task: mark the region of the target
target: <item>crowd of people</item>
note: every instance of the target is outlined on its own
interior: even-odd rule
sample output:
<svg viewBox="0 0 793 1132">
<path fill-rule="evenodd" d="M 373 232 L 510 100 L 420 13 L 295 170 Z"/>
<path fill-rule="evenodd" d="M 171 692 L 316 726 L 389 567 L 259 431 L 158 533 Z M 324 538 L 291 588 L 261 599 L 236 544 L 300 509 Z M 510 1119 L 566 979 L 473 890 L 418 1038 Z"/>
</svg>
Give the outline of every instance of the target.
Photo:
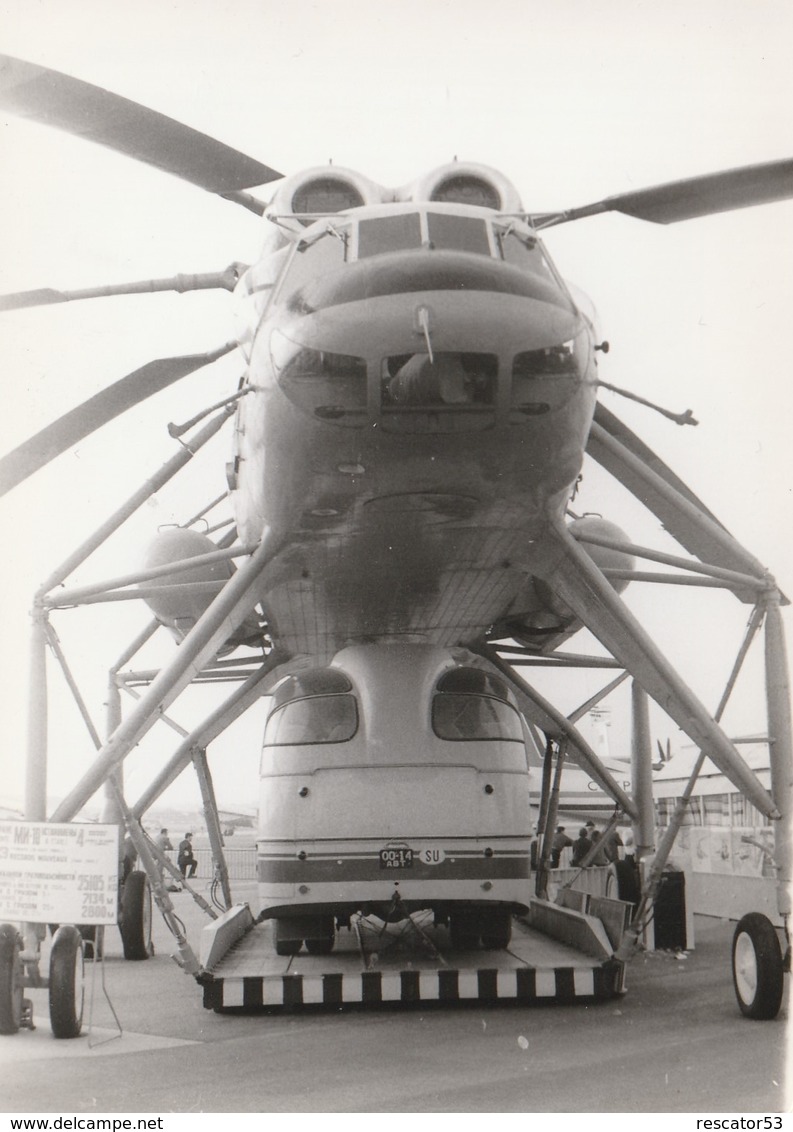
<svg viewBox="0 0 793 1132">
<path fill-rule="evenodd" d="M 614 830 L 606 837 L 598 830 L 593 821 L 588 821 L 585 826 L 579 829 L 578 838 L 574 840 L 567 835 L 565 827 L 561 825 L 557 826 L 551 843 L 550 864 L 552 868 L 560 867 L 562 852 L 566 849 L 572 849 L 570 864 L 574 867 L 581 867 L 586 859 L 588 865 L 606 865 L 619 859 L 623 842 L 618 831 Z M 588 860 L 594 845 L 596 849 Z"/>
</svg>

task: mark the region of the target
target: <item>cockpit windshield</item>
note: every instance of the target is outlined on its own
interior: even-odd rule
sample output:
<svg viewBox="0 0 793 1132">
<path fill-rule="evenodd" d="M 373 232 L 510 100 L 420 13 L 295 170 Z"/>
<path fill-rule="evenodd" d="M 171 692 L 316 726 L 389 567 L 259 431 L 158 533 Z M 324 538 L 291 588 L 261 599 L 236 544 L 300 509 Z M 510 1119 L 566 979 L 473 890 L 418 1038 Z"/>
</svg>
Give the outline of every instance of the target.
<svg viewBox="0 0 793 1132">
<path fill-rule="evenodd" d="M 428 212 L 427 217 L 429 248 L 461 251 L 488 256 L 492 255 L 488 235 L 487 226 L 483 218 L 446 213 Z"/>
<path fill-rule="evenodd" d="M 394 215 L 360 219 L 358 223 L 358 260 L 386 253 L 420 248 L 459 251 L 488 256 L 492 254 L 487 224 L 484 218 L 452 213 L 431 211 L 427 213 L 399 213 Z"/>
<path fill-rule="evenodd" d="M 575 310 L 567 291 L 531 230 L 519 220 L 428 208 L 363 216 L 350 215 L 323 221 L 305 232 L 289 261 L 275 297 L 297 313 L 310 314 L 332 306 L 390 295 L 432 290 L 481 291 L 522 296 L 571 311 Z"/>
<path fill-rule="evenodd" d="M 336 221 L 325 223 L 324 229 L 312 233 L 298 242 L 288 268 L 288 291 L 293 292 L 316 279 L 327 275 L 343 267 L 348 257 L 350 226 Z"/>
<path fill-rule="evenodd" d="M 358 226 L 358 258 L 362 259 L 381 254 L 421 247 L 422 241 L 420 215 L 416 213 L 400 213 L 393 215 L 360 220 Z"/>
</svg>

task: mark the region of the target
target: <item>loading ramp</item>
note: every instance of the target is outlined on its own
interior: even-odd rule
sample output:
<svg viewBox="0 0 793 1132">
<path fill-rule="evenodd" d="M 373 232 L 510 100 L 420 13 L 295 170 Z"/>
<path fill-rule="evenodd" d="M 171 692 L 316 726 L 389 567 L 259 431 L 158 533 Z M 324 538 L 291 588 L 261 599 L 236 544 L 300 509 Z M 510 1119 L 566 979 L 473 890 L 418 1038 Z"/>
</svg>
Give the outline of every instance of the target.
<svg viewBox="0 0 793 1132">
<path fill-rule="evenodd" d="M 541 901 L 533 901 L 527 917 L 514 917 L 511 943 L 507 949 L 451 950 L 447 929 L 433 924 L 432 913 L 418 913 L 395 925 L 369 918 L 354 917 L 349 929 L 339 930 L 332 954 L 276 955 L 272 920 L 256 923 L 247 905 L 238 905 L 203 931 L 199 980 L 203 987 L 203 1006 L 214 1011 L 357 1007 L 436 1002 L 451 1003 L 464 1001 L 538 1003 L 609 999 L 624 991 L 624 964 L 617 960 L 602 924 L 593 917 Z M 575 946 L 547 935 L 549 929 L 577 940 Z"/>
</svg>

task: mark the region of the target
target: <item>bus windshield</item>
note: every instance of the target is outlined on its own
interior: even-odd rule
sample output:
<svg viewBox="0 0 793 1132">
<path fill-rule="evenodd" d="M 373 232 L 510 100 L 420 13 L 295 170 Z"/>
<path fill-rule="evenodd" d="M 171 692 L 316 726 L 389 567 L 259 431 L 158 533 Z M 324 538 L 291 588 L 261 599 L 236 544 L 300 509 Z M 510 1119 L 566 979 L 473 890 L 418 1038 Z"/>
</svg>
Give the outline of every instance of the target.
<svg viewBox="0 0 793 1132">
<path fill-rule="evenodd" d="M 518 714 L 509 704 L 489 696 L 440 693 L 434 696 L 432 710 L 432 723 L 434 732 L 439 738 L 447 740 L 503 740 L 523 742 L 522 728 Z"/>
<path fill-rule="evenodd" d="M 352 695 L 318 696 L 294 700 L 274 710 L 268 719 L 265 731 L 264 746 L 278 746 L 344 742 L 352 739 L 357 730 L 358 720 L 356 698 Z"/>
</svg>

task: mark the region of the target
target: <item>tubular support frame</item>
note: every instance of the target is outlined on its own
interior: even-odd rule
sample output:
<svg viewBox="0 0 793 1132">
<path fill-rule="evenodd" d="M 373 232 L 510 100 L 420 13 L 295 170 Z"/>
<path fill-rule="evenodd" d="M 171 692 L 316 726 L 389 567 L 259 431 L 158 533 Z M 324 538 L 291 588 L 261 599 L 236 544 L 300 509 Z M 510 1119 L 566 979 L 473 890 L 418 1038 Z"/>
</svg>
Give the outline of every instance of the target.
<svg viewBox="0 0 793 1132">
<path fill-rule="evenodd" d="M 631 761 L 633 794 L 638 810 L 638 818 L 633 827 L 637 859 L 645 856 L 653 851 L 655 844 L 654 828 L 655 824 L 655 814 L 652 787 L 652 752 L 649 715 L 649 703 L 647 695 L 639 684 L 634 680 L 631 687 L 632 701 L 632 730 Z"/>
<path fill-rule="evenodd" d="M 791 867 L 793 863 L 793 744 L 791 737 L 791 693 L 786 654 L 784 634 L 778 595 L 773 595 L 767 603 L 765 633 L 766 686 L 772 794 L 776 805 L 782 816 L 774 827 L 774 858 L 777 870 L 777 899 L 780 913 L 785 919 L 791 913 Z"/>
<path fill-rule="evenodd" d="M 700 748 L 705 750 L 719 770 L 766 816 L 774 818 L 779 815 L 768 793 L 740 756 L 730 741 L 610 585 L 587 553 L 563 527 L 549 527 L 548 536 L 556 541 L 559 552 L 545 579 L 558 597 L 568 605 L 579 618 L 584 618 L 589 629 L 659 705 Z"/>
<path fill-rule="evenodd" d="M 215 871 L 220 884 L 224 902 L 224 911 L 228 911 L 233 905 L 227 862 L 225 858 L 223 838 L 218 817 L 218 809 L 212 779 L 207 760 L 206 749 L 195 747 L 192 753 L 193 760 L 202 796 L 205 817 Z"/>
<path fill-rule="evenodd" d="M 264 694 L 268 681 L 277 679 L 279 666 L 287 659 L 284 655 L 272 653 L 258 671 L 253 674 L 222 704 L 201 724 L 186 737 L 144 793 L 132 807 L 133 813 L 139 818 L 179 776 L 191 762 L 193 747 L 205 748 Z"/>
<path fill-rule="evenodd" d="M 37 592 L 38 600 L 63 583 L 65 579 L 117 530 L 150 498 L 176 475 L 208 441 L 215 436 L 230 417 L 231 412 L 223 412 L 213 419 L 188 443 L 181 443 L 180 449 L 115 512 L 50 575 Z"/>
<path fill-rule="evenodd" d="M 697 556 L 705 553 L 710 560 L 719 560 L 724 568 L 754 577 L 764 578 L 767 574 L 763 565 L 711 516 L 706 514 L 595 420 L 591 426 L 588 448 L 589 454 L 618 480 L 624 480 L 629 472 L 642 487 L 633 492 L 661 521 L 681 545 L 686 544 L 676 529 L 681 521 L 689 526 L 689 532 L 697 531 Z"/>
<path fill-rule="evenodd" d="M 121 762 L 153 725 L 160 712 L 164 711 L 201 670 L 247 615 L 254 602 L 253 589 L 263 570 L 275 553 L 271 538 L 266 534 L 254 555 L 242 565 L 185 638 L 174 656 L 163 668 L 133 709 L 101 750 L 94 764 L 56 809 L 51 821 L 70 821 L 99 787 L 110 771 Z"/>
<path fill-rule="evenodd" d="M 636 816 L 636 809 L 632 800 L 618 784 L 573 723 L 511 669 L 508 663 L 501 659 L 492 646 L 486 646 L 480 654 L 488 659 L 508 680 L 517 698 L 522 711 L 547 735 L 556 738 L 566 737 L 574 753 L 573 758 L 616 803 L 622 810 L 632 818 Z"/>
</svg>

